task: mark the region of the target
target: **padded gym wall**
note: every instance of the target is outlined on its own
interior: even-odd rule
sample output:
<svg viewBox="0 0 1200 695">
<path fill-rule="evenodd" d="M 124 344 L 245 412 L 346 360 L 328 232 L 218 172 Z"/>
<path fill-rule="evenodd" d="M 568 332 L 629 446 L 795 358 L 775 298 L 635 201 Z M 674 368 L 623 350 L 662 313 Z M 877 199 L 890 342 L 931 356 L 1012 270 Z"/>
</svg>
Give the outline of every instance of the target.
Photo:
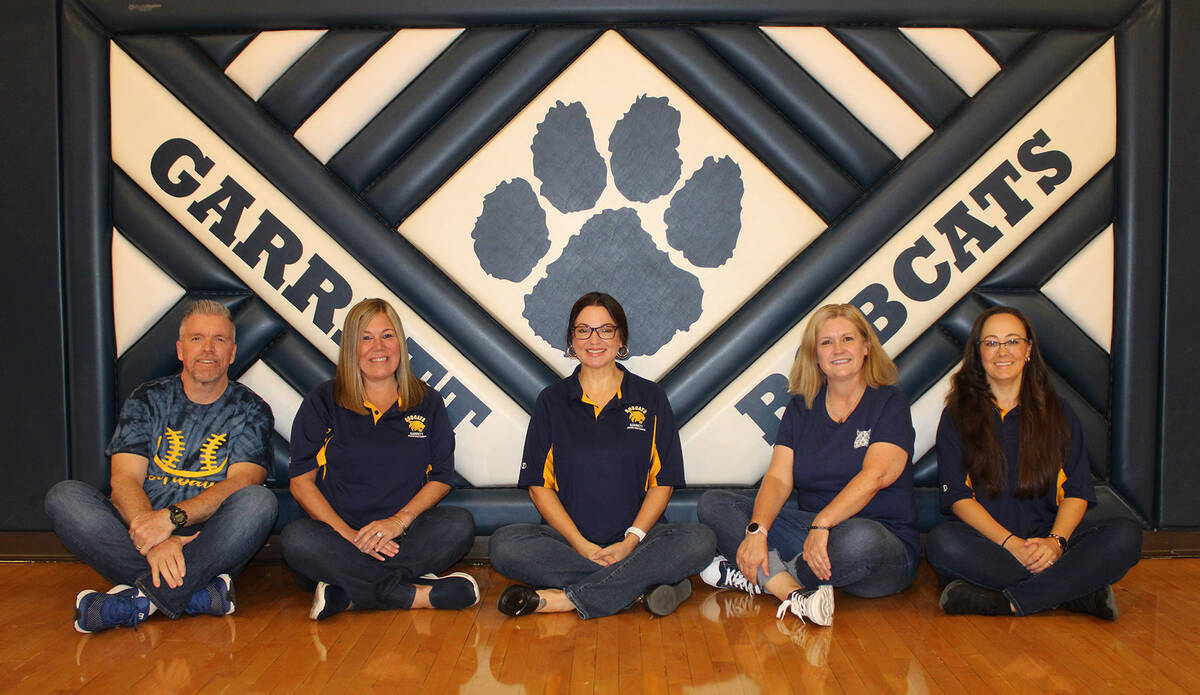
<svg viewBox="0 0 1200 695">
<path fill-rule="evenodd" d="M 1146 369 L 1146 356 L 1164 354 L 1163 293 L 1168 114 L 1168 5 L 1162 1 L 1045 2 L 741 2 L 492 3 L 334 2 L 164 4 L 65 0 L 57 23 L 61 104 L 39 123 L 61 124 L 61 284 L 37 294 L 64 318 L 68 349 L 57 369 L 70 415 L 52 425 L 67 433 L 54 474 L 105 483 L 104 449 L 119 402 L 139 381 L 177 369 L 172 348 L 180 311 L 195 296 L 217 297 L 234 310 L 240 342 L 234 376 L 264 394 L 276 412 L 279 476 L 283 476 L 289 423 L 302 394 L 329 376 L 343 310 L 362 296 L 386 296 L 402 313 L 415 367 L 446 396 L 455 423 L 462 484 L 504 488 L 515 481 L 526 415 L 539 389 L 572 369 L 562 354 L 562 318 L 574 296 L 596 287 L 616 294 L 631 316 L 630 369 L 664 383 L 682 426 L 689 481 L 703 485 L 750 485 L 765 467 L 787 383 L 783 380 L 808 313 L 828 301 L 854 302 L 868 314 L 898 364 L 918 429 L 918 484 L 934 483 L 933 428 L 972 317 L 986 305 L 1018 306 L 1035 321 L 1058 386 L 1084 422 L 1095 473 L 1108 498 L 1155 526 L 1200 526 L 1200 514 L 1166 493 L 1159 429 L 1176 396 L 1164 383 L 1196 384 L 1190 369 L 1166 360 L 1166 373 Z M 27 509 L 5 529 L 45 523 Z M 1171 159 L 1172 190 L 1192 175 Z M 49 483 L 38 478 L 22 488 L 31 500 Z M 43 143 L 35 164 L 58 171 Z"/>
</svg>

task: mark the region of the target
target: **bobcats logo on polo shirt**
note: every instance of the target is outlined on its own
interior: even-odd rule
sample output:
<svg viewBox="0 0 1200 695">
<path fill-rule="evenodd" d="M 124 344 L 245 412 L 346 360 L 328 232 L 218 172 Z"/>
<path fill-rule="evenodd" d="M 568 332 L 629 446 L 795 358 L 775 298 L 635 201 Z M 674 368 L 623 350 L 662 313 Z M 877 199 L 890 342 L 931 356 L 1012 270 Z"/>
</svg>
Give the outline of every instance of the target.
<svg viewBox="0 0 1200 695">
<path fill-rule="evenodd" d="M 624 409 L 629 418 L 629 423 L 627 430 L 645 431 L 644 423 L 646 418 L 646 408 L 642 406 L 631 406 Z"/>
<path fill-rule="evenodd" d="M 410 415 L 405 418 L 410 431 L 408 435 L 411 438 L 426 438 L 424 431 L 426 427 L 425 417 L 418 415 Z"/>
</svg>

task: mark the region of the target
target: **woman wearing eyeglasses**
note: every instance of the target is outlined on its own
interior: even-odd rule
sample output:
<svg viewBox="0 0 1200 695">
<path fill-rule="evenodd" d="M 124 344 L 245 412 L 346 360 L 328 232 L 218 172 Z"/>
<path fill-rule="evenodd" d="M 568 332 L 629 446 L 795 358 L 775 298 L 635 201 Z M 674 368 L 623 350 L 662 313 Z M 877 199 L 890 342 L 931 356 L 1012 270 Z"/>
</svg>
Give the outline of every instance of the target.
<svg viewBox="0 0 1200 695">
<path fill-rule="evenodd" d="M 946 613 L 1021 616 L 1059 607 L 1112 620 L 1118 616 L 1112 585 L 1140 558 L 1141 533 L 1136 523 L 1124 517 L 1083 522 L 1084 513 L 1096 498 L 1079 420 L 1069 406 L 1056 395 L 1030 322 L 1016 309 L 995 306 L 982 313 L 973 323 L 960 370 L 955 373 L 936 437 L 942 507 L 959 519 L 936 526 L 927 539 L 926 554 L 944 587 L 939 604 Z"/>
<path fill-rule="evenodd" d="M 660 522 L 674 487 L 684 484 L 681 446 L 670 404 L 660 386 L 629 372 L 616 362 L 629 356 L 627 320 L 620 304 L 612 296 L 594 291 L 575 301 L 567 326 L 567 356 L 580 362 L 573 374 L 541 391 L 529 424 L 518 484 L 527 490 L 544 523 L 511 525 L 494 532 L 489 543 L 490 564 L 500 573 L 524 583 L 508 586 L 499 598 L 498 609 L 509 617 L 538 612 L 576 612 L 584 619 L 611 615 L 643 599 L 646 609 L 657 615 L 668 615 L 691 594 L 690 575 L 700 570 L 712 555 L 716 543 L 712 532 L 701 524 Z"/>
</svg>

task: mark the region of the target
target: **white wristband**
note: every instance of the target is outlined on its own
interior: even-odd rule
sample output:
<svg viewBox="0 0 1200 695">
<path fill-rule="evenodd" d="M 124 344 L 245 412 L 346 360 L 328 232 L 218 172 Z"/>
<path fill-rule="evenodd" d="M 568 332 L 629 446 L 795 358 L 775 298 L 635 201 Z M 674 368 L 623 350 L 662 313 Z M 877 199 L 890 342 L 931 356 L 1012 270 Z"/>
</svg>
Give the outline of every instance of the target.
<svg viewBox="0 0 1200 695">
<path fill-rule="evenodd" d="M 637 538 L 639 543 L 644 540 L 646 535 L 646 532 L 635 526 L 631 526 L 625 530 L 625 534 L 633 534 Z"/>
</svg>

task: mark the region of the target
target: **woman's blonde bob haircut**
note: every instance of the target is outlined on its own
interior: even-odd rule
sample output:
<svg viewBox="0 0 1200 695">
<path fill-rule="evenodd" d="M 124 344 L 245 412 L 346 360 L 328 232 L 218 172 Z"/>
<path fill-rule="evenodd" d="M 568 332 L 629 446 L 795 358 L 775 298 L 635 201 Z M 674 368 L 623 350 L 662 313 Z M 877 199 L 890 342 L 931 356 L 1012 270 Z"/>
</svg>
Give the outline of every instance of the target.
<svg viewBox="0 0 1200 695">
<path fill-rule="evenodd" d="M 406 409 L 416 407 L 424 397 L 427 385 L 416 378 L 411 369 L 406 338 L 400 319 L 392 307 L 384 299 L 372 298 L 363 300 L 351 308 L 346 316 L 339 345 L 339 354 L 334 383 L 334 395 L 337 405 L 360 414 L 366 414 L 364 384 L 358 362 L 358 347 L 366 327 L 375 316 L 381 313 L 387 316 L 395 330 L 400 344 L 400 361 L 395 375 L 402 407 Z M 385 410 L 388 404 L 373 404 Z"/>
<path fill-rule="evenodd" d="M 815 398 L 826 381 L 816 357 L 817 335 L 824 323 L 831 318 L 845 318 L 853 324 L 867 343 L 868 351 L 861 369 L 867 386 L 872 388 L 894 384 L 898 378 L 898 372 L 892 360 L 883 349 L 875 331 L 858 308 L 852 304 L 830 304 L 821 307 L 813 314 L 804 329 L 801 345 L 789 374 L 789 392 L 803 397 L 806 408 L 811 409 Z"/>
</svg>

